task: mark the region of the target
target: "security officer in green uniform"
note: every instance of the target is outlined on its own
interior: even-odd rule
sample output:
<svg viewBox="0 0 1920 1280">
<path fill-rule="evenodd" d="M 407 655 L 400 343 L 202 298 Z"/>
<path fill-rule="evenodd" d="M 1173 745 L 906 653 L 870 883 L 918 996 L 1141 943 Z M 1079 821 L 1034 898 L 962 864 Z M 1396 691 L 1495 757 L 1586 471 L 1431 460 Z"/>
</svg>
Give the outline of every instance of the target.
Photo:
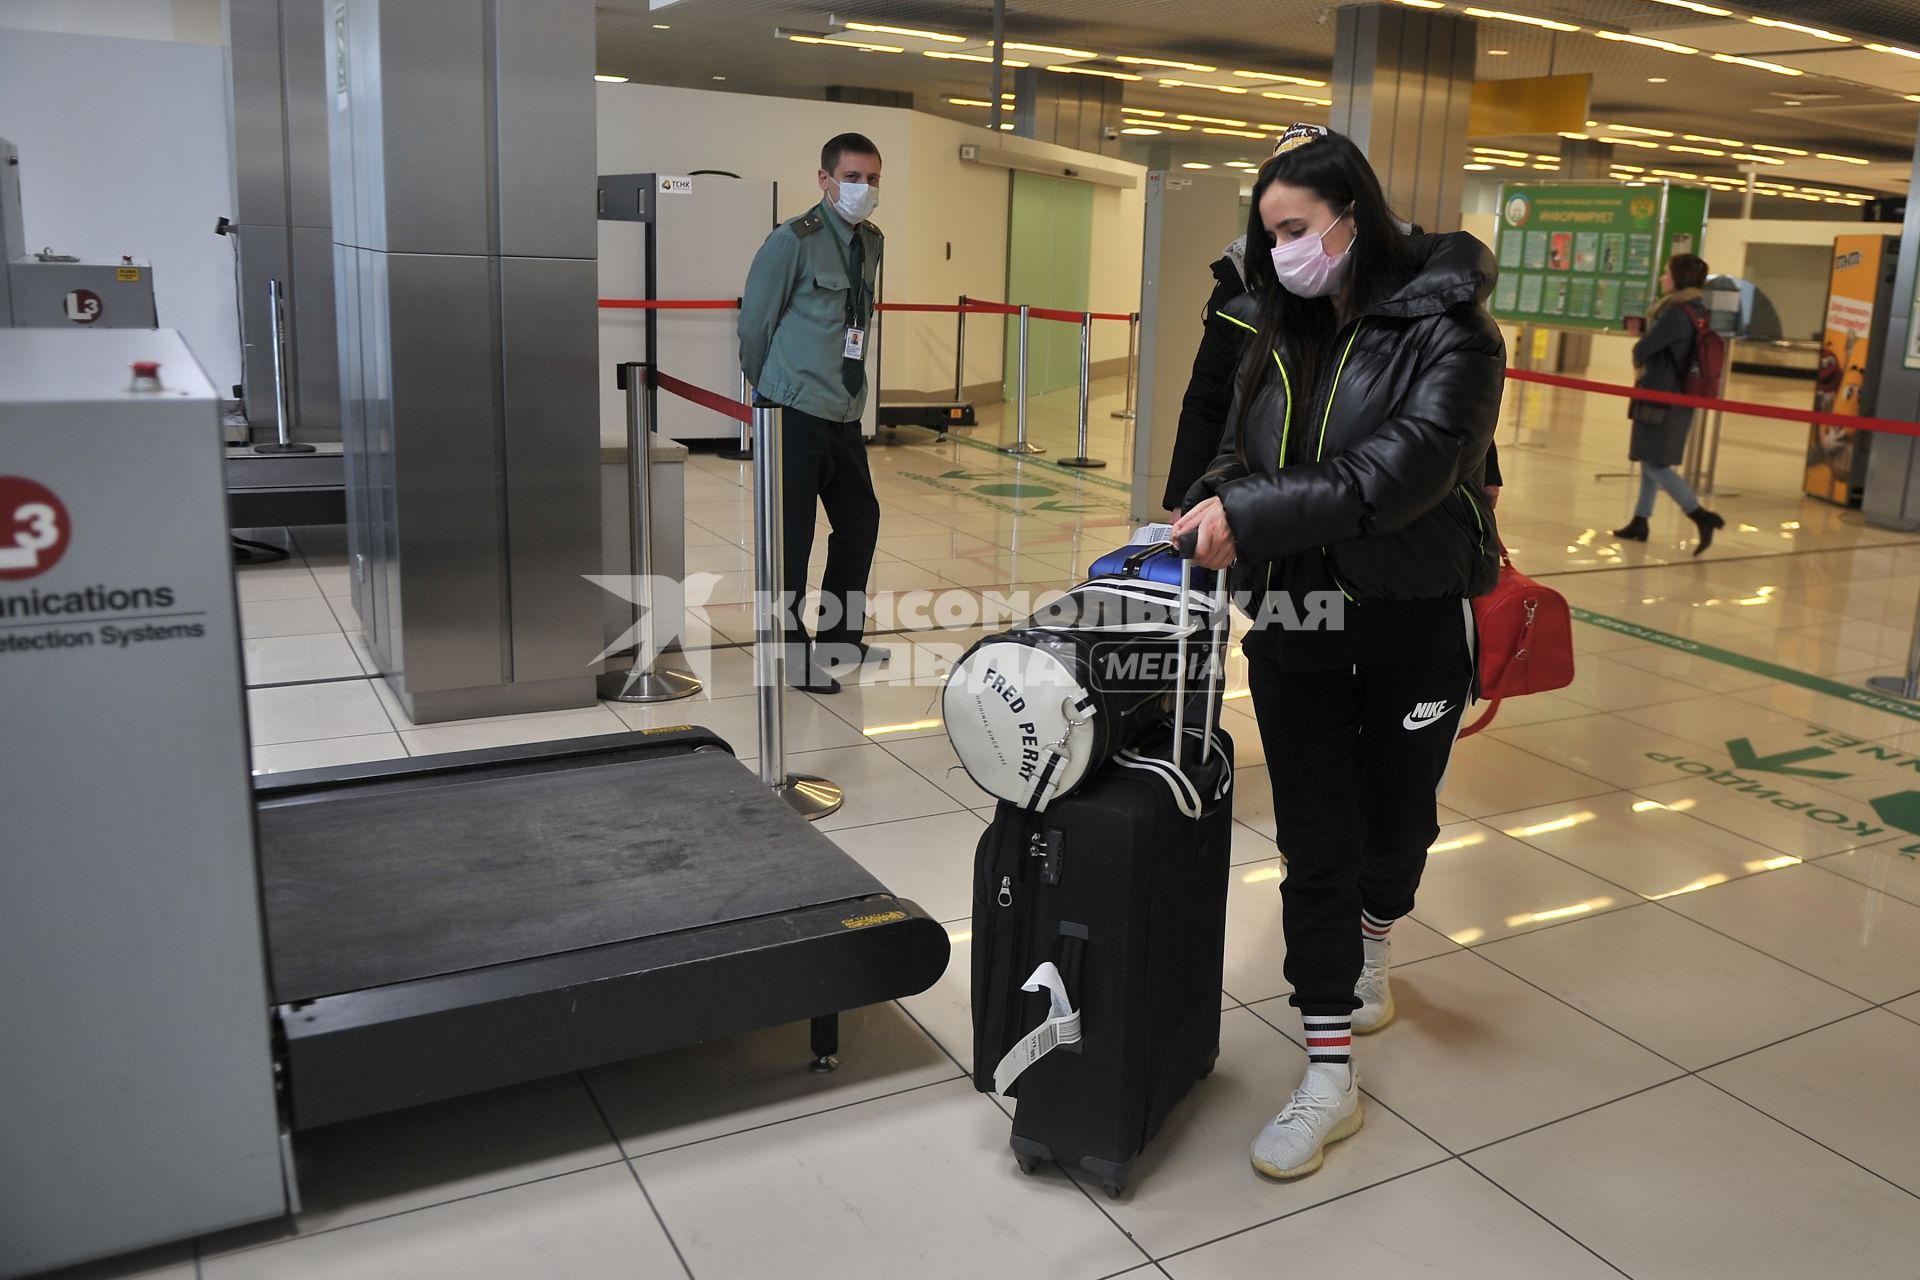
<svg viewBox="0 0 1920 1280">
<path fill-rule="evenodd" d="M 783 405 L 784 599 L 789 683 L 810 692 L 833 693 L 840 688 L 832 673 L 887 660 L 888 651 L 863 643 L 867 586 L 877 542 L 880 513 L 865 452 L 861 423 L 867 392 L 866 349 L 884 237 L 868 218 L 877 204 L 882 161 L 875 143 L 861 134 L 837 135 L 823 147 L 818 181 L 825 198 L 815 208 L 775 229 L 755 257 L 746 280 L 738 327 L 742 368 L 761 401 Z M 823 578 L 821 632 L 809 648 L 798 605 L 805 599 L 817 503 L 824 505 L 831 529 Z"/>
</svg>

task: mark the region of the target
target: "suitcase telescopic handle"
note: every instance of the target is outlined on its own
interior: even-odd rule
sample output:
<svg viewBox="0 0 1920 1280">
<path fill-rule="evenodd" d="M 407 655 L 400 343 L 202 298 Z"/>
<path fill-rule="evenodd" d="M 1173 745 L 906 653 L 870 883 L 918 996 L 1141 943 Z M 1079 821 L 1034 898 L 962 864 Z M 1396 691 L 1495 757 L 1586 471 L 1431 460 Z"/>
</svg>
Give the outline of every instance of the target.
<svg viewBox="0 0 1920 1280">
<path fill-rule="evenodd" d="M 1163 554 L 1174 554 L 1183 559 L 1192 559 L 1197 553 L 1197 531 L 1189 531 L 1175 540 L 1156 542 L 1145 546 L 1122 561 L 1122 573 L 1129 575 L 1137 574 L 1146 561 Z"/>
</svg>

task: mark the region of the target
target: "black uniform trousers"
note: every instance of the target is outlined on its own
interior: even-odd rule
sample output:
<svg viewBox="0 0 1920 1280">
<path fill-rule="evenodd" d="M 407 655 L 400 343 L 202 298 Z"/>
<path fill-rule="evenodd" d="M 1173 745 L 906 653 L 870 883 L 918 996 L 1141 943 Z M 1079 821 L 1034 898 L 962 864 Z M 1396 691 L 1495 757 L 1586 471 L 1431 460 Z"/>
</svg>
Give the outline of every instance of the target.
<svg viewBox="0 0 1920 1280">
<path fill-rule="evenodd" d="M 1280 851 L 1288 861 L 1282 889 L 1286 977 L 1294 989 L 1290 1002 L 1309 1016 L 1345 1016 L 1360 1006 L 1354 992 L 1363 962 L 1361 911 L 1389 921 L 1410 913 L 1438 827 L 1436 794 L 1445 774 L 1470 684 L 1471 653 L 1459 649 L 1440 659 L 1367 663 L 1331 671 L 1290 671 L 1249 649 L 1247 655 L 1252 699 L 1271 777 Z"/>
<path fill-rule="evenodd" d="M 822 627 L 816 643 L 822 657 L 855 660 L 866 622 L 866 591 L 878 539 L 880 511 L 868 464 L 860 422 L 837 423 L 788 407 L 783 410 L 782 432 L 785 623 L 788 639 L 797 644 L 807 637 L 805 622 L 799 615 L 808 590 L 808 572 L 815 532 L 817 508 L 823 505 L 831 528 L 821 589 Z"/>
</svg>

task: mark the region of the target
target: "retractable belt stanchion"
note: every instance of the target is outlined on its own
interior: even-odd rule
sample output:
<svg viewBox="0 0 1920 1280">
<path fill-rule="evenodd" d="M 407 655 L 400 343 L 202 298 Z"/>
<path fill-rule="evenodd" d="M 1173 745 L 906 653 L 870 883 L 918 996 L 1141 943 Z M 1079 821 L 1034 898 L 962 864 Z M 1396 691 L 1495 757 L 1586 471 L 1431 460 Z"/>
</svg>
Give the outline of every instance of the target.
<svg viewBox="0 0 1920 1280">
<path fill-rule="evenodd" d="M 759 702 L 760 779 L 802 816 L 813 821 L 837 811 L 845 801 L 841 788 L 826 779 L 786 772 L 782 715 L 786 661 L 783 610 L 783 511 L 781 439 L 778 407 L 756 397 L 752 409 L 755 516 L 756 683 Z"/>
<path fill-rule="evenodd" d="M 1139 351 L 1138 345 L 1140 313 L 1134 312 L 1129 314 L 1129 349 L 1127 362 L 1124 406 L 1122 410 L 1113 412 L 1111 416 L 1117 419 L 1136 420 L 1136 395 L 1138 359 Z"/>
<path fill-rule="evenodd" d="M 263 455 L 303 454 L 316 452 L 315 446 L 292 443 L 286 367 L 285 314 L 283 286 L 278 279 L 270 279 L 269 294 L 276 430 L 276 441 L 256 446 L 253 452 Z"/>
<path fill-rule="evenodd" d="M 754 457 L 750 423 L 741 422 L 737 447 L 718 451 L 718 456 L 727 460 L 743 462 L 751 462 Z M 751 404 L 752 392 L 746 373 L 741 371 L 738 381 L 738 401 L 743 404 Z"/>
<path fill-rule="evenodd" d="M 1868 682 L 1871 688 L 1909 700 L 1920 700 L 1920 613 L 1917 613 L 1907 662 L 1904 675 L 1871 677 Z"/>
<path fill-rule="evenodd" d="M 739 438 L 736 448 L 720 450 L 718 456 L 731 461 L 751 461 L 753 457 L 750 423 L 742 421 L 739 425 Z M 737 398 L 741 404 L 751 404 L 751 390 L 747 376 L 743 368 L 739 377 Z"/>
<path fill-rule="evenodd" d="M 647 659 L 652 628 L 656 627 L 652 523 L 651 467 L 652 427 L 645 410 L 650 368 L 641 362 L 626 362 L 616 366 L 616 385 L 626 393 L 627 420 L 630 571 L 638 584 L 633 603 L 634 660 L 627 671 L 609 670 L 598 679 L 600 697 L 626 703 L 653 703 L 683 699 L 701 691 L 702 683 L 689 673 L 662 666 L 659 655 Z"/>
<path fill-rule="evenodd" d="M 1074 457 L 1059 459 L 1060 466 L 1084 469 L 1105 468 L 1106 462 L 1089 456 L 1090 360 L 1093 314 L 1084 312 L 1081 319 L 1080 366 L 1077 435 L 1078 454 Z"/>
<path fill-rule="evenodd" d="M 1020 304 L 1018 312 L 1017 389 L 1016 410 L 1016 440 L 1013 445 L 1005 447 L 1002 451 L 1009 454 L 1027 456 L 1045 453 L 1044 449 L 1028 442 L 1029 341 L 1031 308 L 1028 304 Z"/>
<path fill-rule="evenodd" d="M 968 300 L 966 295 L 959 295 L 958 300 L 958 311 L 956 317 L 956 359 L 953 398 L 957 403 L 965 399 L 965 362 L 966 328 Z"/>
</svg>

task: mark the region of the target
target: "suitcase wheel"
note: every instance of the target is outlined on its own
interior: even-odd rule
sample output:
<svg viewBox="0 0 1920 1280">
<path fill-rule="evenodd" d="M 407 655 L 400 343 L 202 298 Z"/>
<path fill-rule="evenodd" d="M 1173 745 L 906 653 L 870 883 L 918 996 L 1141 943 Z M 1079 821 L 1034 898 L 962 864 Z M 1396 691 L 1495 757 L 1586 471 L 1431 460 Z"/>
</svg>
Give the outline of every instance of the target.
<svg viewBox="0 0 1920 1280">
<path fill-rule="evenodd" d="M 1118 1199 L 1125 1193 L 1127 1184 L 1126 1179 L 1123 1177 L 1103 1179 L 1103 1188 L 1110 1199 Z"/>
<path fill-rule="evenodd" d="M 1022 1154 L 1017 1153 L 1016 1158 L 1018 1166 L 1023 1174 L 1032 1175 L 1038 1171 L 1042 1163 L 1042 1159 L 1038 1155 Z"/>
</svg>

